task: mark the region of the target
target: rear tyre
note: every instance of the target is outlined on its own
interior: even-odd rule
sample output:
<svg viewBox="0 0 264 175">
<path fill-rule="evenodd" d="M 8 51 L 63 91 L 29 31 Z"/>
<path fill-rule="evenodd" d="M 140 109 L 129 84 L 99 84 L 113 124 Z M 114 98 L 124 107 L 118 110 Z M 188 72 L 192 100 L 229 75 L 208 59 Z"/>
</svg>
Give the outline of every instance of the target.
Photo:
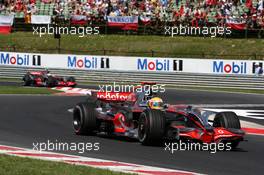
<svg viewBox="0 0 264 175">
<path fill-rule="evenodd" d="M 220 127 L 227 128 L 241 129 L 241 126 L 240 121 L 237 115 L 233 112 L 219 112 L 221 113 L 217 113 L 214 119 L 213 126 L 214 127 Z M 239 144 L 239 141 L 235 140 L 229 143 L 231 143 L 231 145 L 230 145 L 232 149 L 236 148 Z"/>
<path fill-rule="evenodd" d="M 46 86 L 49 87 L 55 87 L 57 84 L 57 80 L 51 76 L 49 76 L 46 80 Z"/>
<path fill-rule="evenodd" d="M 29 74 L 27 74 L 23 77 L 24 85 L 25 86 L 30 86 L 34 83 L 32 83 L 33 81 Z"/>
<path fill-rule="evenodd" d="M 74 85 L 69 86 L 74 88 L 75 87 L 76 87 L 77 84 L 75 83 L 76 81 L 74 77 L 70 77 L 66 78 L 66 81 L 69 82 L 74 83 Z"/>
<path fill-rule="evenodd" d="M 73 111 L 73 124 L 74 130 L 77 135 L 92 135 L 97 129 L 97 117 L 95 109 L 95 105 L 92 103 L 87 103 L 83 102 L 85 103 L 78 103 L 75 107 Z"/>
<path fill-rule="evenodd" d="M 71 82 L 75 82 L 76 81 L 74 77 L 69 77 L 68 76 L 67 81 Z"/>
<path fill-rule="evenodd" d="M 144 145 L 157 145 L 161 144 L 161 141 L 163 141 L 165 130 L 165 124 L 166 120 L 165 117 L 165 113 L 159 110 L 146 109 L 144 112 L 142 112 L 139 118 L 138 129 L 138 137 L 140 142 Z"/>
</svg>

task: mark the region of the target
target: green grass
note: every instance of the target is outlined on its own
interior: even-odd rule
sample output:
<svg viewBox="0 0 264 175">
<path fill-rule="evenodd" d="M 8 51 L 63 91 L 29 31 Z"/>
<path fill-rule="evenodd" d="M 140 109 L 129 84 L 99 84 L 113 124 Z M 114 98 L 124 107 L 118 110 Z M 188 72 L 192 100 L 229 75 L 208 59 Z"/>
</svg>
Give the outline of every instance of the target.
<svg viewBox="0 0 264 175">
<path fill-rule="evenodd" d="M 57 92 L 59 91 L 48 89 L 49 88 L 44 88 L 28 87 L 24 87 L 20 86 L 22 87 L 10 86 L 0 86 L 0 94 L 48 94 L 46 95 L 52 94 Z"/>
<path fill-rule="evenodd" d="M 125 35 L 91 35 L 81 38 L 75 35 L 63 35 L 61 41 L 62 54 L 63 53 L 102 55 L 104 52 L 96 50 L 111 50 L 115 52 L 106 52 L 105 55 L 151 56 L 151 50 L 154 50 L 154 56 L 191 57 L 202 58 L 200 57 L 213 58 L 221 58 L 244 59 L 264 59 L 264 39 L 229 39 L 219 38 L 187 37 L 179 37 L 151 36 Z M 54 40 L 53 35 L 47 35 L 40 37 L 30 32 L 16 32 L 9 35 L 0 35 L 0 50 L 8 50 L 6 46 L 16 46 L 17 51 L 30 52 L 36 52 L 57 53 L 58 40 Z"/>
<path fill-rule="evenodd" d="M 0 78 L 0 82 L 21 82 L 22 85 L 22 79 L 14 78 Z"/>
<path fill-rule="evenodd" d="M 3 175 L 128 175 L 124 173 L 112 172 L 108 170 L 104 170 L 81 166 L 72 165 L 58 162 L 53 162 L 34 159 L 17 157 L 13 156 L 0 155 L 0 174 Z"/>
</svg>

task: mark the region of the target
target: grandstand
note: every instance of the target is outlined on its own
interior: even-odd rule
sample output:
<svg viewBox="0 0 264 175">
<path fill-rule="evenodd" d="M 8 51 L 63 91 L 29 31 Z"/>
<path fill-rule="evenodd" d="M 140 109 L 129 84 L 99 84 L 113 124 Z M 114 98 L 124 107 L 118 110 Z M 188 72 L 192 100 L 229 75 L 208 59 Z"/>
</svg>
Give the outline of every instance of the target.
<svg viewBox="0 0 264 175">
<path fill-rule="evenodd" d="M 31 11 L 31 14 L 38 15 L 53 15 L 53 13 L 55 6 L 55 2 L 48 3 L 42 2 L 39 0 L 37 0 L 37 1 L 31 4 L 24 4 L 23 2 L 24 7 L 20 10 L 11 10 L 10 6 L 8 7 L 3 8 L 0 12 L 1 15 L 14 14 L 16 18 L 24 18 L 25 16 L 25 14 L 28 8 L 32 9 L 30 10 L 34 9 L 32 13 Z M 68 7 L 66 4 L 63 7 L 64 14 L 65 16 L 69 16 Z M 29 5 L 34 6 L 32 7 L 26 7 Z"/>
<path fill-rule="evenodd" d="M 242 25 L 242 29 L 253 30 L 264 30 L 264 0 L 0 0 L 0 15 L 14 14 L 18 24 L 25 23 L 30 23 L 29 19 L 31 15 L 47 15 L 52 16 L 52 20 L 55 21 L 59 19 L 65 23 L 69 22 L 72 16 L 77 15 L 85 16 L 87 20 L 87 24 L 96 24 L 105 25 L 107 22 L 107 16 L 139 16 L 139 24 L 146 28 L 146 25 L 151 30 L 153 30 L 153 34 L 159 33 L 161 31 L 156 32 L 153 28 L 158 28 L 161 26 L 168 25 L 179 26 L 180 24 L 185 25 L 198 27 L 209 26 L 224 26 L 230 21 L 236 24 Z M 145 29 L 143 33 L 147 33 Z"/>
<path fill-rule="evenodd" d="M 69 18 L 71 14 L 83 15 L 99 17 L 103 17 L 107 15 L 114 16 L 130 16 L 132 15 L 147 16 L 154 20 L 169 21 L 174 21 L 181 20 L 184 18 L 189 18 L 189 20 L 193 20 L 195 18 L 207 18 L 208 22 L 217 22 L 217 19 L 229 16 L 237 18 L 244 18 L 255 17 L 262 22 L 264 15 L 263 6 L 264 0 L 185 0 L 147 0 L 143 1 L 131 0 L 62 0 L 29 0 L 1 0 L 0 3 L 0 14 L 14 14 L 18 18 L 23 18 L 27 12 L 37 15 L 62 15 L 66 18 Z"/>
</svg>

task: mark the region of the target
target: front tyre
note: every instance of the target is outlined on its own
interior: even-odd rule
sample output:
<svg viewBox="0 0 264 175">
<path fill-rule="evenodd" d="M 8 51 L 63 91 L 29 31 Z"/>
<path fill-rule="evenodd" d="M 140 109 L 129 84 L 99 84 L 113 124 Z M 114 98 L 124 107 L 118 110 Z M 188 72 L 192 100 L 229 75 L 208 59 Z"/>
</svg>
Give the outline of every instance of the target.
<svg viewBox="0 0 264 175">
<path fill-rule="evenodd" d="M 213 126 L 214 127 L 219 127 L 236 129 L 241 129 L 241 126 L 240 121 L 237 115 L 233 112 L 219 112 L 221 113 L 217 113 L 214 119 Z M 232 149 L 234 149 L 238 146 L 240 141 L 238 140 L 233 140 L 233 141 L 229 143 L 232 145 L 230 145 Z"/>
<path fill-rule="evenodd" d="M 97 119 L 96 115 L 95 106 L 93 103 L 89 103 L 83 102 L 85 103 L 78 103 L 75 107 L 73 111 L 73 124 L 74 130 L 77 135 L 92 135 L 97 129 Z"/>
<path fill-rule="evenodd" d="M 232 128 L 237 129 L 241 129 L 240 121 L 237 115 L 233 112 L 219 112 L 221 113 L 217 113 L 214 119 L 213 126 L 215 127 Z"/>
<path fill-rule="evenodd" d="M 138 129 L 138 138 L 140 142 L 144 145 L 159 145 L 163 139 L 165 131 L 165 125 L 166 121 L 165 117 L 165 113 L 159 110 L 146 109 L 144 112 L 142 112 L 139 118 Z"/>
</svg>

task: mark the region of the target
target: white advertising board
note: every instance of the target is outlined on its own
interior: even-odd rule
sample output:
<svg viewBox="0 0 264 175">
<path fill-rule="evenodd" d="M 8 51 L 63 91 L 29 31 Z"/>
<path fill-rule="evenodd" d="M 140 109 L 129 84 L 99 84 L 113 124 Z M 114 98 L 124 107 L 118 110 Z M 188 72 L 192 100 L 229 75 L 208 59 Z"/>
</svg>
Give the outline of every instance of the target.
<svg viewBox="0 0 264 175">
<path fill-rule="evenodd" d="M 0 65 L 20 66 L 25 67 L 32 67 L 55 68 L 70 69 L 93 70 L 106 70 L 129 71 L 136 71 L 159 72 L 177 72 L 200 73 L 225 74 L 236 74 L 247 75 L 254 74 L 255 64 L 264 65 L 264 61 L 258 60 L 230 60 L 208 59 L 175 58 L 140 57 L 111 56 L 75 55 L 59 54 L 49 54 L 27 53 L 3 52 L 0 51 Z"/>
</svg>

